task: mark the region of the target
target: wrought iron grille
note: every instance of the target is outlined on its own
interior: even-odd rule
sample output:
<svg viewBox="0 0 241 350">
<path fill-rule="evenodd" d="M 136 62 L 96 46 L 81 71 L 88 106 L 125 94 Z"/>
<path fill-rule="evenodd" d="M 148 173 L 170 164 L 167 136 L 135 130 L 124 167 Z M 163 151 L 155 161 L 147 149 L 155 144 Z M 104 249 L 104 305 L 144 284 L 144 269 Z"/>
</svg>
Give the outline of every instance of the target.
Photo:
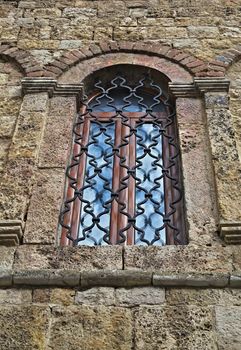
<svg viewBox="0 0 241 350">
<path fill-rule="evenodd" d="M 84 245 L 130 244 L 148 245 L 183 244 L 185 240 L 183 229 L 182 193 L 180 181 L 179 148 L 177 143 L 176 132 L 175 110 L 159 86 L 149 76 L 145 76 L 133 87 L 123 76 L 118 75 L 105 88 L 100 80 L 95 85 L 93 96 L 84 100 L 74 128 L 74 135 L 73 156 L 70 164 L 67 169 L 67 192 L 63 209 L 60 215 L 60 222 L 62 226 L 61 244 Z"/>
</svg>

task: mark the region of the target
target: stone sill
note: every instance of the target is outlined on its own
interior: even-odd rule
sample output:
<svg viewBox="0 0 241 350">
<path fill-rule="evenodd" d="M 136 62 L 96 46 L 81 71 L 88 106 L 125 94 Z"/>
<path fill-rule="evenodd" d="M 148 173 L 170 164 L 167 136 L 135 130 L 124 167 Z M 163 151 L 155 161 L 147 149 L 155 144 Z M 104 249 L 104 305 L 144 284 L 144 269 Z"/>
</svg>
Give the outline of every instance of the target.
<svg viewBox="0 0 241 350">
<path fill-rule="evenodd" d="M 127 270 L 129 271 L 119 270 L 85 271 L 79 272 L 75 270 L 40 270 L 24 270 L 20 271 L 4 270 L 0 270 L 0 287 L 18 287 L 22 286 L 55 287 L 69 287 L 90 288 L 95 286 L 102 287 L 136 287 L 145 286 L 168 287 L 185 287 L 208 288 L 223 288 L 227 287 L 236 288 L 241 288 L 241 274 L 209 273 L 153 273 L 145 271 Z"/>
</svg>

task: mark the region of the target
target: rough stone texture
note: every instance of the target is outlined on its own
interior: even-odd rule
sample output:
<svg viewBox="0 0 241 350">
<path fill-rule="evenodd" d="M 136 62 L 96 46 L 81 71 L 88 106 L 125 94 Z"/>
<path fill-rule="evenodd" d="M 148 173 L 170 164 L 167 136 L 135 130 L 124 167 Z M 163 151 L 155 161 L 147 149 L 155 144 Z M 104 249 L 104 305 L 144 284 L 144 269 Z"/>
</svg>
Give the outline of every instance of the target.
<svg viewBox="0 0 241 350">
<path fill-rule="evenodd" d="M 29 207 L 25 232 L 24 237 L 24 243 L 40 243 L 47 244 L 56 242 L 56 238 L 58 223 L 58 217 L 61 205 L 63 194 L 63 187 L 62 186 L 64 182 L 65 173 L 63 169 L 41 169 L 35 176 L 36 180 L 34 185 Z"/>
<path fill-rule="evenodd" d="M 115 350 L 120 349 L 127 350 L 131 350 L 132 346 L 132 321 L 131 312 L 127 309 L 99 306 L 94 307 L 86 306 L 80 306 L 76 307 L 69 307 L 65 309 L 58 307 L 53 307 L 53 318 L 51 326 L 51 332 L 49 344 L 50 349 L 75 350 L 77 345 L 79 350 L 107 350 L 111 349 Z M 64 333 L 62 328 L 64 324 Z"/>
<path fill-rule="evenodd" d="M 122 246 L 94 247 L 73 247 L 57 248 L 52 246 L 40 245 L 24 245 L 19 247 L 18 247 L 15 258 L 14 269 L 18 271 L 21 270 L 29 270 L 31 265 L 31 269 L 68 269 L 82 271 L 109 269 L 115 269 L 122 270 Z"/>
<path fill-rule="evenodd" d="M 1 255 L 0 264 L 0 269 L 12 269 L 14 261 L 14 256 L 16 249 L 15 247 L 8 247 L 0 246 L 0 257 Z"/>
<path fill-rule="evenodd" d="M 222 247 L 221 248 L 213 247 L 202 247 L 202 249 L 196 248 L 189 246 L 176 247 L 174 246 L 166 246 L 164 247 L 125 247 L 124 263 L 125 269 L 129 270 L 138 269 L 151 271 L 172 272 L 189 272 L 187 273 L 196 272 L 218 272 L 227 273 L 232 271 L 232 258 L 229 250 Z"/>
<path fill-rule="evenodd" d="M 75 300 L 76 304 L 95 305 L 104 304 L 102 305 L 108 306 L 115 305 L 115 292 L 114 288 L 104 287 L 96 287 L 84 290 L 83 290 L 76 293 L 76 295 Z"/>
<path fill-rule="evenodd" d="M 141 287 L 137 288 L 133 287 L 135 288 L 120 288 L 116 289 L 116 300 L 117 304 L 130 307 L 132 306 L 144 304 L 149 305 L 156 305 L 163 304 L 165 300 L 165 290 L 161 288 L 155 287 Z"/>
<path fill-rule="evenodd" d="M 30 350 L 35 349 L 43 349 L 46 347 L 46 343 L 48 327 L 48 319 L 50 315 L 50 311 L 46 307 L 36 306 L 0 306 L 0 348 L 3 349 L 15 350 L 18 349 Z"/>
<path fill-rule="evenodd" d="M 0 304 L 27 304 L 32 302 L 32 295 L 31 290 L 21 289 L 3 289 L 5 290 L 0 290 Z"/>
<path fill-rule="evenodd" d="M 220 215 L 220 219 L 228 221 L 237 221 L 241 219 L 241 211 L 238 209 L 241 208 L 241 201 L 240 186 L 239 186 L 241 179 L 241 167 L 237 151 L 234 131 L 231 120 L 230 112 L 225 109 L 218 108 L 213 110 L 207 110 L 207 115 L 209 130 L 210 141 L 212 149 L 212 155 L 216 179 L 218 200 Z"/>
<path fill-rule="evenodd" d="M 113 270 L 106 270 L 102 272 L 96 271 L 86 272 L 84 271 L 81 275 L 81 287 L 102 286 L 116 286 L 114 287 L 125 286 L 129 287 L 138 286 L 142 286 L 151 285 L 152 277 L 151 273 L 147 272 L 139 271 L 131 271 L 123 270 L 125 271 Z"/>
<path fill-rule="evenodd" d="M 58 288 L 50 289 L 46 288 L 42 288 L 40 289 L 34 289 L 33 292 L 33 303 L 44 303 L 54 305 L 61 305 L 68 306 L 72 304 L 73 304 L 74 299 L 75 291 L 70 289 L 64 289 Z"/>
<path fill-rule="evenodd" d="M 241 307 L 232 307 L 219 306 L 215 307 L 216 319 L 216 323 L 218 338 L 218 343 L 219 349 L 224 350 L 236 350 L 240 349 L 241 339 L 240 331 L 241 325 Z"/>
<path fill-rule="evenodd" d="M 213 183 L 210 172 L 211 165 L 209 159 L 210 157 L 207 137 L 204 123 L 203 122 L 203 111 L 200 99 L 190 99 L 186 104 L 183 98 L 178 98 L 176 107 L 177 111 L 177 116 L 179 123 L 179 134 L 181 146 L 183 166 L 183 175 L 185 194 L 185 201 L 186 213 L 189 226 L 189 239 L 190 243 L 206 244 L 210 242 L 215 229 L 216 216 L 213 192 L 214 192 Z M 194 186 L 196 190 L 193 191 Z"/>
<path fill-rule="evenodd" d="M 187 289 L 179 288 L 175 288 L 171 289 L 166 289 L 166 301 L 168 305 L 194 305 L 201 306 L 199 305 L 206 306 L 210 305 L 229 306 L 241 306 L 241 290 L 235 289 L 201 289 L 185 288 Z"/>
<path fill-rule="evenodd" d="M 241 103 L 241 86 L 240 73 L 239 73 L 241 69 L 241 61 L 238 61 L 231 66 L 228 71 L 227 74 L 231 81 L 230 88 L 230 110 L 232 115 L 232 119 L 235 132 L 235 137 L 239 154 L 239 158 L 241 162 L 241 123 L 240 119 Z"/>
<path fill-rule="evenodd" d="M 217 349 L 215 338 L 214 320 L 212 308 L 207 307 L 187 306 L 167 307 L 163 306 L 149 307 L 142 306 L 137 311 L 135 315 L 136 334 L 135 337 L 135 349 L 140 350 L 184 349 L 193 350 L 205 349 L 212 350 Z"/>
<path fill-rule="evenodd" d="M 69 157 L 71 147 L 72 131 L 72 127 L 76 113 L 76 97 L 53 97 L 50 101 L 50 107 L 42 143 L 40 150 L 39 163 L 40 167 L 66 167 L 66 161 Z"/>
</svg>

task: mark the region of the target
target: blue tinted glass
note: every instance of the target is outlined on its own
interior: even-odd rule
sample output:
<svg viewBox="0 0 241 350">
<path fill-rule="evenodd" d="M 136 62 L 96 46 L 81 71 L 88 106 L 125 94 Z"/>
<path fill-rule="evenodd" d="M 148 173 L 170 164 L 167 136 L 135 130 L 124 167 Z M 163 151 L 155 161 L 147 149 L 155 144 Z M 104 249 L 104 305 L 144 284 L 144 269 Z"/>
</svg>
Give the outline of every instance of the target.
<svg viewBox="0 0 241 350">
<path fill-rule="evenodd" d="M 136 137 L 137 141 L 136 158 L 136 164 L 139 164 L 136 171 L 136 176 L 140 182 L 136 187 L 136 225 L 138 229 L 135 234 L 135 244 L 140 245 L 147 244 L 142 240 L 146 240 L 149 242 L 153 242 L 153 245 L 162 245 L 166 244 L 166 239 L 165 230 L 163 227 L 164 203 L 164 183 L 162 175 L 162 137 L 160 134 L 159 128 L 155 125 L 150 123 L 146 123 L 137 127 L 137 132 Z M 149 152 L 145 152 L 148 148 Z"/>
<path fill-rule="evenodd" d="M 82 245 L 106 244 L 103 240 L 103 236 L 109 231 L 110 221 L 110 212 L 111 204 L 106 203 L 111 200 L 112 182 L 113 160 L 113 154 L 112 150 L 113 146 L 115 130 L 114 122 L 110 123 L 105 123 L 91 122 L 89 138 L 89 144 L 86 163 L 85 178 L 81 212 L 81 216 L 79 228 L 79 237 L 83 237 L 85 233 L 85 240 L 78 242 Z M 93 225 L 93 219 L 100 220 Z"/>
</svg>

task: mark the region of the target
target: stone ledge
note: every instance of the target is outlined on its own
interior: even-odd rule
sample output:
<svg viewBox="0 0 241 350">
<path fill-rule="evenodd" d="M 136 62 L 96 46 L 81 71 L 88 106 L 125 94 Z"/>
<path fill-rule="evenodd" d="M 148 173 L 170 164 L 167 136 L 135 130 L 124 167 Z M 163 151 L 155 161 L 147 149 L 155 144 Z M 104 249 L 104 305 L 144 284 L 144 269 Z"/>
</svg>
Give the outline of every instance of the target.
<svg viewBox="0 0 241 350">
<path fill-rule="evenodd" d="M 166 274 L 153 274 L 153 286 L 178 287 L 211 287 L 220 288 L 227 287 L 229 282 L 229 275 L 227 274 L 174 274 L 170 275 Z"/>
<path fill-rule="evenodd" d="M 61 287 L 78 287 L 82 288 L 103 287 L 127 287 L 131 288 L 145 286 L 164 287 L 185 287 L 208 288 L 223 288 L 228 287 L 241 288 L 241 275 L 230 274 L 224 273 L 170 273 L 154 273 L 145 271 L 127 270 L 111 270 L 93 271 L 63 270 L 58 269 L 44 270 L 29 270 L 15 271 L 3 268 L 0 272 L 0 287 L 7 287 L 11 286 L 16 287 L 22 286 Z"/>
<path fill-rule="evenodd" d="M 71 270 L 27 270 L 23 271 L 18 271 L 13 274 L 13 284 L 17 286 L 18 285 L 23 285 L 44 286 L 51 286 L 72 287 L 79 286 L 80 282 L 80 272 Z"/>
<path fill-rule="evenodd" d="M 240 273 L 236 275 L 231 275 L 230 278 L 230 287 L 235 288 L 241 288 L 241 275 Z"/>
<path fill-rule="evenodd" d="M 8 287 L 12 285 L 13 279 L 12 274 L 12 270 L 0 270 L 0 287 Z"/>
<path fill-rule="evenodd" d="M 81 287 L 103 286 L 122 287 L 145 286 L 151 285 L 152 281 L 152 272 L 138 271 L 113 270 L 113 271 L 83 272 L 81 275 Z"/>
<path fill-rule="evenodd" d="M 0 245 L 11 246 L 15 246 L 19 244 L 22 237 L 22 222 L 19 220 L 1 220 L 0 223 Z"/>
<path fill-rule="evenodd" d="M 230 244 L 241 244 L 241 222 L 220 222 L 220 235 L 223 240 L 224 238 L 225 243 Z"/>
</svg>

